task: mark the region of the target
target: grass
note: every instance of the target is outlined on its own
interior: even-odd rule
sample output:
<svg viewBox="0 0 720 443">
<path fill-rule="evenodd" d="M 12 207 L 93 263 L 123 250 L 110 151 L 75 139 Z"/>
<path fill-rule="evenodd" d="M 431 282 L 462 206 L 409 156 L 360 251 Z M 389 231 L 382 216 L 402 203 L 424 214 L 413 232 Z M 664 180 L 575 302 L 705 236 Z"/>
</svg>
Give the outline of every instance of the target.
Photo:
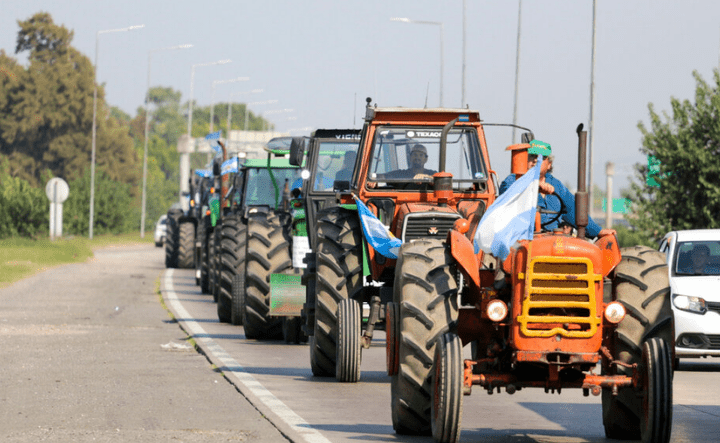
<svg viewBox="0 0 720 443">
<path fill-rule="evenodd" d="M 91 240 L 85 237 L 75 237 L 61 238 L 51 242 L 48 238 L 35 240 L 23 238 L 13 238 L 0 240 L 0 288 L 41 271 L 64 264 L 83 262 L 92 257 L 94 250 L 113 245 L 153 242 L 153 235 L 146 233 L 145 238 L 140 238 L 139 232 L 116 235 L 111 234 L 96 236 Z"/>
</svg>

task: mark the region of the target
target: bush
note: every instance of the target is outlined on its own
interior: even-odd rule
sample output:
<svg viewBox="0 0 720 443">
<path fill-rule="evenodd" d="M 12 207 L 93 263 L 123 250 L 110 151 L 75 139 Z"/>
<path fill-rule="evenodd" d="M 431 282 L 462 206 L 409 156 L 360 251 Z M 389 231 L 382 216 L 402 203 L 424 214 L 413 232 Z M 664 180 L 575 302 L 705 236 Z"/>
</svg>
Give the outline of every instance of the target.
<svg viewBox="0 0 720 443">
<path fill-rule="evenodd" d="M 25 180 L 15 177 L 11 177 L 4 168 L 0 168 L 0 238 L 5 238 L 19 236 L 32 238 L 42 235 L 47 235 L 49 231 L 49 202 L 43 189 L 34 188 Z"/>
</svg>

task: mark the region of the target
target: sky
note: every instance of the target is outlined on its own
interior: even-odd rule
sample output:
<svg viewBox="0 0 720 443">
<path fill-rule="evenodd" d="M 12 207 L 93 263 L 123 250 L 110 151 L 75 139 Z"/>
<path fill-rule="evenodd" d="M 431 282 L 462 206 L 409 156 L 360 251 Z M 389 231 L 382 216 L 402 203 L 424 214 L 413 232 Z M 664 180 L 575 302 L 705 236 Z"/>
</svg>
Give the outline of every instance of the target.
<svg viewBox="0 0 720 443">
<path fill-rule="evenodd" d="M 143 102 L 147 86 L 148 58 L 152 50 L 151 86 L 168 86 L 180 91 L 184 102 L 190 95 L 192 66 L 230 58 L 230 64 L 195 67 L 193 96 L 199 106 L 210 106 L 215 81 L 215 101 L 257 102 L 277 100 L 274 104 L 249 106 L 254 113 L 265 114 L 278 130 L 304 136 L 315 128 L 361 128 L 366 96 L 379 106 L 438 107 L 441 88 L 444 107 L 470 107 L 487 123 L 513 123 L 519 0 L 367 0 L 361 1 L 303 0 L 229 0 L 225 1 L 153 0 L 0 0 L 0 49 L 13 56 L 19 27 L 16 23 L 42 11 L 50 13 L 54 22 L 74 31 L 73 46 L 93 60 L 98 43 L 97 80 L 106 85 L 106 101 L 134 116 Z M 628 186 L 633 164 L 646 162 L 640 151 L 642 139 L 637 123 L 649 121 L 648 105 L 652 102 L 657 112 L 671 112 L 670 97 L 693 100 L 695 85 L 693 70 L 710 82 L 720 62 L 720 2 L 713 0 L 597 0 L 593 124 L 593 183 L 605 188 L 605 163 L 615 162 L 614 197 Z M 522 0 L 517 124 L 532 129 L 535 137 L 551 144 L 555 155 L 555 176 L 573 188 L 577 181 L 577 124 L 588 126 L 590 115 L 593 4 L 591 0 Z M 512 141 L 509 129 L 487 128 L 491 165 L 501 180 L 509 173 L 510 155 L 504 150 Z M 392 21 L 393 16 L 442 23 L 442 52 L 440 26 Z M 143 24 L 142 30 L 97 34 L 101 31 Z M 153 50 L 189 43 L 194 48 L 171 51 Z M 239 77 L 249 77 L 248 82 L 216 83 Z M 463 59 L 465 66 L 465 91 L 463 100 Z M 463 39 L 463 2 L 466 31 Z M 260 88 L 263 93 L 247 93 Z"/>
</svg>

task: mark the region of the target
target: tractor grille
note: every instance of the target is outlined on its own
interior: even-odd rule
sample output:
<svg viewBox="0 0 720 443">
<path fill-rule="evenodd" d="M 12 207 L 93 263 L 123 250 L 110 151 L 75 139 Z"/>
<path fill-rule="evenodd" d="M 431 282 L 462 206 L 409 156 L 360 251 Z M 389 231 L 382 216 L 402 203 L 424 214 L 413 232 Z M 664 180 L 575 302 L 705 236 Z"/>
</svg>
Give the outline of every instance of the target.
<svg viewBox="0 0 720 443">
<path fill-rule="evenodd" d="M 593 337 L 602 320 L 598 314 L 594 282 L 602 280 L 602 275 L 594 274 L 592 262 L 584 257 L 561 257 L 543 256 L 531 260 L 525 278 L 526 292 L 522 305 L 522 314 L 518 316 L 521 332 L 530 337 L 548 337 L 559 335 L 567 337 L 584 338 Z"/>
<path fill-rule="evenodd" d="M 710 344 L 709 349 L 716 350 L 720 349 L 720 335 L 707 335 Z"/>
<path fill-rule="evenodd" d="M 403 221 L 402 240 L 404 242 L 422 238 L 434 238 L 445 239 L 449 230 L 451 229 L 454 223 L 461 215 L 452 213 L 424 212 L 422 213 L 413 213 L 406 215 Z"/>
</svg>

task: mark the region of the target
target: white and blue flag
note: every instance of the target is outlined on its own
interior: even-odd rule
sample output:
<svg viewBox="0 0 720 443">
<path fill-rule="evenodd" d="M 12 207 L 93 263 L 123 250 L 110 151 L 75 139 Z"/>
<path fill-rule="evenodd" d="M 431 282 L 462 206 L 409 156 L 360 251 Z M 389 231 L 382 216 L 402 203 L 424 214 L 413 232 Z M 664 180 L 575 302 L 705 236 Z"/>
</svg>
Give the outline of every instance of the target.
<svg viewBox="0 0 720 443">
<path fill-rule="evenodd" d="M 481 219 L 474 236 L 475 252 L 484 251 L 504 261 L 509 254 L 510 248 L 520 239 L 531 240 L 533 237 L 535 216 L 537 207 L 540 172 L 543 157 L 539 154 L 536 166 L 517 180 L 491 205 Z"/>
<path fill-rule="evenodd" d="M 368 242 L 378 253 L 387 258 L 397 259 L 397 254 L 402 241 L 394 236 L 370 210 L 363 202 L 356 197 L 354 197 L 357 204 L 358 212 L 360 218 L 363 231 Z"/>
<path fill-rule="evenodd" d="M 220 139 L 221 135 L 221 131 L 215 131 L 217 132 L 210 133 L 206 135 L 205 139 L 212 142 L 212 141 L 216 141 Z M 222 150 L 220 146 L 216 143 L 211 143 L 211 148 L 218 154 L 222 152 Z"/>
<path fill-rule="evenodd" d="M 238 172 L 238 161 L 237 157 L 231 157 L 233 158 L 227 160 L 222 163 L 221 170 L 221 174 L 224 175 L 230 173 Z"/>
<path fill-rule="evenodd" d="M 201 177 L 207 178 L 212 176 L 212 170 L 208 169 L 196 169 L 195 172 L 195 174 Z"/>
</svg>

